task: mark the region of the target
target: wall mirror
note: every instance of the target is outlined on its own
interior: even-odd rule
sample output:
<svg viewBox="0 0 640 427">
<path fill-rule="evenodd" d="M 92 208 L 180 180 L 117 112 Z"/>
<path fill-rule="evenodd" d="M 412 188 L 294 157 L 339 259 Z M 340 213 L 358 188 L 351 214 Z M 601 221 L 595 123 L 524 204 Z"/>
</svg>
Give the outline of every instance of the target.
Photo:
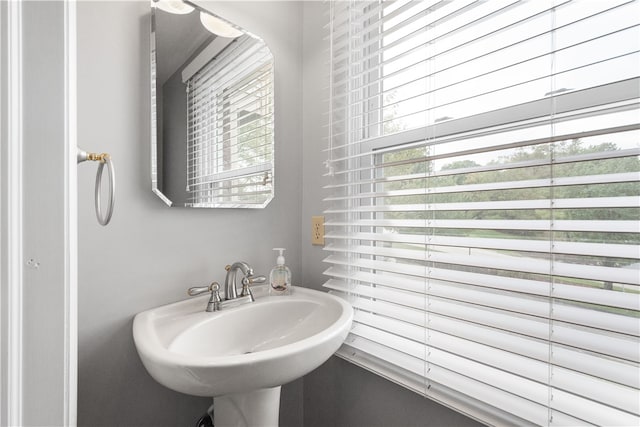
<svg viewBox="0 0 640 427">
<path fill-rule="evenodd" d="M 151 171 L 153 192 L 170 206 L 213 208 L 263 208 L 274 196 L 274 127 L 273 56 L 265 43 L 261 38 L 209 11 L 188 3 L 174 0 L 152 1 L 151 15 Z"/>
</svg>

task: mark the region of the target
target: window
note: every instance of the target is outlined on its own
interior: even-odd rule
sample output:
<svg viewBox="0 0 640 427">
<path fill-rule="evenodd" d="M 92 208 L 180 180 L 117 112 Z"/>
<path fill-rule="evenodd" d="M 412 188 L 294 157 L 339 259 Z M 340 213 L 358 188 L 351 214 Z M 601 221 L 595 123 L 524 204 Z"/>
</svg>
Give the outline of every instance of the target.
<svg viewBox="0 0 640 427">
<path fill-rule="evenodd" d="M 222 52 L 188 80 L 188 121 L 187 190 L 190 194 L 189 206 L 222 207 L 263 207 L 272 199 L 273 171 L 273 58 L 267 46 L 260 40 L 248 35 L 243 35 L 228 46 Z"/>
<path fill-rule="evenodd" d="M 637 1 L 455 1 L 330 2 L 331 83 L 327 225 L 327 289 L 351 302 L 356 311 L 354 327 L 338 355 L 485 423 L 525 425 L 638 425 L 640 421 L 640 39 L 640 8 Z"/>
</svg>

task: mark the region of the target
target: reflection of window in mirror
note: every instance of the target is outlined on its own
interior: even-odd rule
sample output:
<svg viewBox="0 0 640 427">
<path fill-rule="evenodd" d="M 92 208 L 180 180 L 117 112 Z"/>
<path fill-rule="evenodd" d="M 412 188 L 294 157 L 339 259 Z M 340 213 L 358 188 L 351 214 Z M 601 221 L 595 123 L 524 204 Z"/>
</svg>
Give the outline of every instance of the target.
<svg viewBox="0 0 640 427">
<path fill-rule="evenodd" d="M 238 26 L 197 7 L 174 9 L 180 2 L 161 0 L 152 7 L 151 46 L 151 95 L 152 128 L 151 133 L 152 189 L 168 206 L 261 208 L 266 206 L 274 196 L 274 125 L 273 56 L 262 39 Z"/>
<path fill-rule="evenodd" d="M 222 51 L 191 76 L 183 73 L 188 89 L 188 111 L 187 190 L 189 194 L 189 206 L 238 205 L 263 205 L 272 198 L 273 134 L 273 59 L 270 52 L 263 43 L 248 35 L 243 35 L 228 44 Z"/>
</svg>

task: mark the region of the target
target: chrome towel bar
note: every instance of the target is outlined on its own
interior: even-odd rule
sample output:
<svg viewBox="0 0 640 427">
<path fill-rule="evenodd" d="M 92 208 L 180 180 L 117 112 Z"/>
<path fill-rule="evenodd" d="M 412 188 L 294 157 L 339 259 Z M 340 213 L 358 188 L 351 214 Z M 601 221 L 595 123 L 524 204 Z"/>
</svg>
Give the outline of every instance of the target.
<svg viewBox="0 0 640 427">
<path fill-rule="evenodd" d="M 108 224 L 110 221 L 113 211 L 115 196 L 115 173 L 113 163 L 109 154 L 107 153 L 89 153 L 78 147 L 77 160 L 77 164 L 87 161 L 96 161 L 100 162 L 96 175 L 95 194 L 95 206 L 96 216 L 99 223 L 104 226 Z M 109 197 L 106 212 L 103 216 L 102 209 L 101 193 L 100 191 L 105 163 L 107 166 L 109 177 Z"/>
</svg>

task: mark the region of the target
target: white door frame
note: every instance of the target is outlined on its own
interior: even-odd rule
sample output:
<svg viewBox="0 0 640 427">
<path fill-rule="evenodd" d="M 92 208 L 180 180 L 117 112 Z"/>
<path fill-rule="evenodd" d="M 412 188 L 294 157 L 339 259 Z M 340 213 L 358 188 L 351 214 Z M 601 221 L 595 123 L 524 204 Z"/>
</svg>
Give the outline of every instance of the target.
<svg viewBox="0 0 640 427">
<path fill-rule="evenodd" d="M 22 243 L 22 193 L 21 150 L 22 146 L 21 67 L 21 9 L 18 4 L 1 2 L 0 7 L 0 53 L 2 51 L 0 91 L 0 109 L 1 115 L 0 128 L 2 141 L 0 155 L 0 273 L 2 282 L 0 297 L 0 322 L 1 344 L 0 359 L 1 363 L 0 376 L 1 391 L 0 426 L 21 425 L 22 401 L 22 265 L 21 261 Z"/>
<path fill-rule="evenodd" d="M 61 0 L 53 2 L 0 1 L 0 228 L 0 426 L 24 426 L 42 424 L 67 426 L 76 426 L 77 382 L 77 257 L 76 74 L 76 13 L 74 1 Z M 42 82 L 37 73 L 47 76 L 45 90 L 37 89 Z M 43 119 L 51 111 L 53 118 Z"/>
</svg>

